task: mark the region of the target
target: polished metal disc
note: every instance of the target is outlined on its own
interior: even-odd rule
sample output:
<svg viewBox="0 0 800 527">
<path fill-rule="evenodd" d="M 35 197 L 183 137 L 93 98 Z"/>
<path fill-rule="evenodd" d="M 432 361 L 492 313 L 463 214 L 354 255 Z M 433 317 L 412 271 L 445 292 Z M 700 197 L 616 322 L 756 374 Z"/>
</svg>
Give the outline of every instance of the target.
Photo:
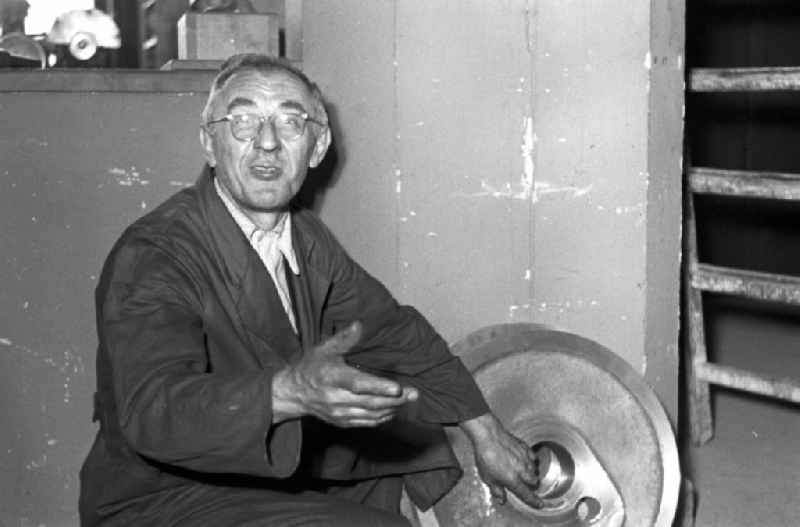
<svg viewBox="0 0 800 527">
<path fill-rule="evenodd" d="M 519 526 L 669 527 L 677 504 L 680 477 L 676 444 L 667 416 L 652 390 L 625 361 L 599 344 L 575 335 L 530 324 L 510 324 L 484 328 L 472 334 L 452 348 L 472 372 L 493 411 L 509 430 L 541 453 L 539 493 L 546 505 L 538 510 L 528 507 L 512 495 L 505 505 L 496 505 L 478 476 L 470 442 L 456 427 L 447 433 L 465 472 L 461 482 L 433 508 L 440 527 L 499 526 Z"/>
</svg>

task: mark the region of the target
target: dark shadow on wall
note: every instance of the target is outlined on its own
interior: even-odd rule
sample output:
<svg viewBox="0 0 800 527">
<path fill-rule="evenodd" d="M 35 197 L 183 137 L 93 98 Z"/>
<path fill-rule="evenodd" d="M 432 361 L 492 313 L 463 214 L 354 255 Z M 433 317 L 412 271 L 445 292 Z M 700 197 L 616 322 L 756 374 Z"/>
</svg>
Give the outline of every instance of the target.
<svg viewBox="0 0 800 527">
<path fill-rule="evenodd" d="M 795 93 L 774 93 L 686 93 L 686 165 L 731 169 L 800 173 L 800 97 Z M 692 68 L 706 68 L 800 66 L 800 4 L 794 0 L 706 0 L 687 3 L 687 72 Z M 717 265 L 781 274 L 800 275 L 800 202 L 710 196 L 695 196 L 699 261 Z M 800 328 L 800 308 L 708 294 L 703 294 L 706 339 L 709 359 L 725 365 L 747 369 L 774 376 L 786 375 L 800 367 L 796 349 L 786 350 L 772 347 L 770 338 L 785 339 L 775 328 L 793 336 L 787 328 Z M 723 481 L 714 474 L 695 472 L 692 455 L 710 456 L 720 438 L 712 439 L 712 443 L 694 452 L 688 440 L 689 419 L 686 397 L 685 373 L 682 367 L 680 382 L 680 442 L 685 476 L 706 478 L 699 490 L 705 492 L 709 511 L 738 506 L 732 492 L 719 492 L 710 499 L 709 483 Z M 769 402 L 771 406 L 796 410 L 799 406 L 735 392 L 736 397 Z M 725 349 L 722 344 L 743 334 L 764 337 L 762 342 L 755 337 L 736 341 L 737 348 Z M 712 415 L 717 411 L 718 394 L 730 392 L 712 387 Z M 686 359 L 686 322 L 688 314 L 683 312 L 682 359 Z M 737 453 L 730 452 L 729 466 L 719 468 L 720 474 L 738 465 Z M 747 322 L 737 333 L 734 323 Z M 778 482 L 777 487 L 785 487 L 791 482 Z M 742 423 L 750 423 L 749 417 L 741 416 Z M 765 472 L 776 465 L 764 464 Z M 753 474 L 753 481 L 759 481 L 760 474 Z"/>
</svg>

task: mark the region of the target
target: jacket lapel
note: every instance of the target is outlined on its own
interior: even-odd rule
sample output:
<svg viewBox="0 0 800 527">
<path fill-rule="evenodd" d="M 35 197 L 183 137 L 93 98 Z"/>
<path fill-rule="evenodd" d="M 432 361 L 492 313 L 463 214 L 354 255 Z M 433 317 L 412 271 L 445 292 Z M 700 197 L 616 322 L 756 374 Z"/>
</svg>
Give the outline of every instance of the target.
<svg viewBox="0 0 800 527">
<path fill-rule="evenodd" d="M 238 312 L 244 326 L 251 335 L 260 341 L 261 346 L 269 348 L 288 363 L 302 353 L 299 341 L 284 310 L 274 284 L 263 264 L 253 250 L 253 256 L 249 261 L 242 281 L 237 304 Z"/>
<path fill-rule="evenodd" d="M 217 263 L 236 309 L 231 319 L 237 320 L 263 366 L 277 361 L 284 363 L 301 352 L 300 344 L 284 311 L 274 284 L 260 259 L 228 211 L 216 192 L 210 168 L 206 167 L 197 184 L 213 246 L 217 248 Z"/>
<path fill-rule="evenodd" d="M 315 248 L 314 240 L 308 237 L 304 231 L 302 221 L 295 221 L 296 216 L 293 217 L 292 242 L 297 257 L 300 273 L 299 277 L 289 272 L 288 280 L 292 289 L 294 306 L 303 346 L 307 348 L 319 344 L 322 339 L 327 336 L 325 329 L 321 327 L 322 321 L 322 311 L 331 283 L 328 277 L 319 271 L 312 263 L 312 255 Z"/>
</svg>

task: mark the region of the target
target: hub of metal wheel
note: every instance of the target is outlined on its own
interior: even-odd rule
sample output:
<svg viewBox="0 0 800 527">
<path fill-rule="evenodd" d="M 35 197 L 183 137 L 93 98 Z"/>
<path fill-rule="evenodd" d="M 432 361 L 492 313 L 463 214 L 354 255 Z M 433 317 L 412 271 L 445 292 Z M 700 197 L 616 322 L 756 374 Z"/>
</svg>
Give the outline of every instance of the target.
<svg viewBox="0 0 800 527">
<path fill-rule="evenodd" d="M 541 509 L 533 509 L 511 494 L 506 505 L 496 505 L 477 474 L 471 444 L 464 434 L 455 428 L 447 432 L 465 473 L 461 482 L 433 508 L 440 527 L 503 526 L 581 527 L 669 527 L 675 512 L 680 479 L 677 451 L 668 419 L 656 396 L 639 375 L 621 358 L 598 344 L 575 335 L 534 325 L 514 324 L 488 327 L 474 333 L 452 348 L 472 372 L 494 412 L 509 430 L 530 445 L 537 453 L 540 483 L 537 492 L 544 504 Z"/>
</svg>

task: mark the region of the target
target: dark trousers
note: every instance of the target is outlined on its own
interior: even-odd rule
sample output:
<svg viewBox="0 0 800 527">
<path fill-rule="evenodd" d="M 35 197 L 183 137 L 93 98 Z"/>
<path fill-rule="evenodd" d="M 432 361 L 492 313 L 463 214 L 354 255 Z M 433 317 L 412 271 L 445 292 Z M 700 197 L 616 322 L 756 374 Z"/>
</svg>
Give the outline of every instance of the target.
<svg viewBox="0 0 800 527">
<path fill-rule="evenodd" d="M 363 527 L 409 527 L 409 522 L 398 512 L 403 483 L 401 477 L 387 477 L 344 484 L 314 484 L 314 490 L 292 491 L 246 487 L 230 487 L 211 485 L 195 485 L 170 492 L 164 496 L 160 506 L 151 500 L 146 510 L 159 512 L 149 514 L 141 509 L 123 509 L 97 522 L 98 525 L 119 526 L 146 525 L 156 527 L 282 527 L 299 526 L 320 527 L 324 526 Z"/>
</svg>

